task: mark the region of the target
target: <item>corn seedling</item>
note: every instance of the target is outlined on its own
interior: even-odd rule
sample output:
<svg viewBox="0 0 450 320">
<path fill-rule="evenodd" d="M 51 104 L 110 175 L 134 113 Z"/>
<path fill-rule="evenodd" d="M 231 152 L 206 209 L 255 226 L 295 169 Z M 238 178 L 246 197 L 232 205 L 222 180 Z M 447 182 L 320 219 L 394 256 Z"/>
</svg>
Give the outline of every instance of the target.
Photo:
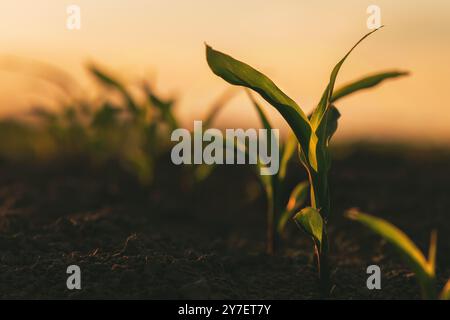
<svg viewBox="0 0 450 320">
<path fill-rule="evenodd" d="M 450 300 L 450 279 L 438 296 L 436 289 L 436 275 L 435 271 L 437 244 L 437 234 L 434 230 L 431 235 L 428 258 L 426 258 L 422 252 L 406 234 L 390 223 L 384 220 L 368 214 L 362 213 L 354 209 L 347 211 L 346 216 L 350 219 L 356 221 L 367 227 L 375 233 L 383 238 L 389 243 L 394 246 L 406 263 L 414 272 L 421 288 L 422 296 L 425 299 L 435 299 L 439 298 L 445 300 Z"/>
<path fill-rule="evenodd" d="M 144 81 L 142 88 L 146 99 L 146 103 L 137 103 L 125 86 L 119 81 L 95 66 L 91 66 L 90 71 L 104 86 L 112 88 L 121 95 L 125 104 L 125 108 L 131 121 L 124 132 L 131 132 L 135 139 L 130 139 L 139 144 L 137 148 L 133 148 L 132 152 L 125 152 L 124 155 L 130 154 L 132 156 L 127 159 L 127 163 L 131 164 L 138 173 L 139 177 L 146 179 L 151 176 L 156 160 L 164 153 L 170 149 L 169 139 L 170 133 L 181 127 L 176 117 L 174 111 L 176 100 L 172 98 L 166 99 L 158 96 L 149 84 Z M 188 168 L 187 172 L 188 178 L 188 183 L 192 185 L 196 183 L 205 180 L 212 172 L 215 166 L 203 165 L 196 165 Z M 212 105 L 206 118 L 205 125 L 208 128 L 213 122 L 219 111 L 228 101 L 234 95 L 229 89 L 217 99 Z M 113 118 L 116 114 L 113 108 L 106 105 L 98 112 L 107 119 Z M 133 147 L 133 144 L 128 144 L 127 148 Z"/>
<path fill-rule="evenodd" d="M 109 103 L 105 103 L 96 113 L 94 119 L 102 118 L 105 125 L 98 127 L 93 127 L 96 129 L 94 138 L 101 138 L 96 139 L 97 143 L 107 143 L 117 141 L 119 145 L 113 149 L 119 151 L 116 155 L 127 169 L 134 173 L 142 183 L 149 184 L 153 178 L 156 159 L 160 154 L 163 146 L 157 145 L 159 140 L 156 136 L 156 128 L 158 124 L 156 120 L 151 118 L 152 114 L 152 110 L 144 103 L 138 103 L 126 87 L 118 80 L 93 64 L 87 67 L 91 73 L 104 87 L 112 89 L 119 93 L 122 98 L 124 106 L 114 107 Z M 154 99 L 158 101 L 162 101 L 153 94 Z M 113 139 L 101 139 L 106 136 Z"/>
<path fill-rule="evenodd" d="M 334 91 L 335 81 L 342 65 L 353 49 L 378 28 L 360 39 L 333 68 L 328 84 L 317 106 L 309 117 L 307 116 L 297 103 L 276 86 L 274 82 L 266 76 L 249 65 L 233 58 L 206 45 L 206 56 L 208 64 L 214 74 L 222 78 L 230 84 L 246 87 L 258 93 L 281 114 L 291 128 L 297 139 L 300 159 L 307 172 L 310 186 L 310 206 L 298 211 L 294 217 L 297 224 L 313 239 L 314 243 L 322 293 L 328 295 L 330 286 L 330 276 L 328 262 L 328 243 L 327 224 L 331 211 L 328 177 L 331 161 L 329 143 L 337 128 L 338 119 L 340 114 L 334 103 L 342 98 L 360 90 L 372 87 L 387 79 L 405 75 L 405 72 L 392 71 L 380 73 L 360 79 Z"/>
</svg>

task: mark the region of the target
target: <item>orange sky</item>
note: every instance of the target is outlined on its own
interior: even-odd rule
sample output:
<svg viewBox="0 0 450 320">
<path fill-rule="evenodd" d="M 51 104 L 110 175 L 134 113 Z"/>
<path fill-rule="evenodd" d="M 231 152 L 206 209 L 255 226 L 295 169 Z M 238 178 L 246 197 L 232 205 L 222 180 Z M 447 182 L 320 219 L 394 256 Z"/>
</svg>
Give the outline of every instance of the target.
<svg viewBox="0 0 450 320">
<path fill-rule="evenodd" d="M 348 59 L 338 78 L 338 84 L 375 71 L 394 68 L 412 71 L 410 78 L 390 82 L 370 92 L 365 92 L 341 102 L 339 106 L 343 115 L 339 136 L 388 137 L 448 141 L 450 137 L 450 109 L 446 100 L 450 82 L 450 1 L 392 0 L 375 1 L 355 0 L 336 1 L 254 0 L 239 1 L 173 0 L 38 0 L 3 0 L 0 5 L 0 68 L 2 59 L 13 56 L 51 63 L 64 69 L 86 85 L 86 74 L 83 67 L 86 61 L 96 61 L 128 79 L 146 77 L 157 81 L 157 88 L 164 93 L 177 93 L 181 99 L 177 110 L 188 127 L 193 119 L 201 119 L 208 104 L 227 87 L 224 81 L 214 76 L 208 69 L 204 55 L 204 42 L 254 66 L 268 75 L 289 95 L 308 111 L 317 103 L 334 65 L 357 39 L 366 32 L 367 7 L 371 4 L 379 4 L 385 28 L 363 43 Z M 34 78 L 0 69 L 0 114 L 4 115 L 25 110 L 48 95 L 50 89 Z M 257 125 L 257 119 L 243 94 L 232 100 L 232 105 L 218 119 L 229 126 L 246 126 Z M 67 4 L 78 4 L 81 8 L 82 30 L 72 31 L 65 29 Z M 283 122 L 272 109 L 267 108 L 275 118 L 275 125 L 284 126 Z"/>
</svg>

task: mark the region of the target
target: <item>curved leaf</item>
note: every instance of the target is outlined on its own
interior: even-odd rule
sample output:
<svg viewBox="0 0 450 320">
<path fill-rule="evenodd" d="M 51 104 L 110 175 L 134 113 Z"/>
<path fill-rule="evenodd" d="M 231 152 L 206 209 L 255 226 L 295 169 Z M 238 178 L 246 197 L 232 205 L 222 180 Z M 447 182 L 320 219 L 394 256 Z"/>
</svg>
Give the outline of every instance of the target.
<svg viewBox="0 0 450 320">
<path fill-rule="evenodd" d="M 121 83 L 105 72 L 101 70 L 95 65 L 89 65 L 88 70 L 104 85 L 115 89 L 121 93 L 125 100 L 127 104 L 128 109 L 134 114 L 138 114 L 139 110 L 131 95 Z"/>
<path fill-rule="evenodd" d="M 448 280 L 448 281 L 444 287 L 440 295 L 440 299 L 443 300 L 450 300 L 450 280 Z"/>
<path fill-rule="evenodd" d="M 311 207 L 306 207 L 297 213 L 294 217 L 294 219 L 301 229 L 305 231 L 309 235 L 311 236 L 319 249 L 320 250 L 322 244 L 323 224 L 323 220 L 319 212 L 315 209 Z"/>
<path fill-rule="evenodd" d="M 282 155 L 280 163 L 279 174 L 279 180 L 282 181 L 284 180 L 286 176 L 287 168 L 290 158 L 291 159 L 297 148 L 298 143 L 297 140 L 293 134 L 290 134 L 285 143 L 283 147 Z"/>
<path fill-rule="evenodd" d="M 365 39 L 373 33 L 383 27 L 380 27 L 368 33 L 361 38 L 346 54 L 336 65 L 333 69 L 330 78 L 329 82 L 322 96 L 320 103 L 314 111 L 311 118 L 311 125 L 313 129 L 318 127 L 331 101 L 333 94 L 334 87 L 336 79 L 341 67 L 346 59 L 355 48 Z"/>
<path fill-rule="evenodd" d="M 292 191 L 288 202 L 286 208 L 289 211 L 298 211 L 302 205 L 303 205 L 307 198 L 308 193 L 309 183 L 308 181 L 304 181 L 300 183 L 292 190 Z"/>
<path fill-rule="evenodd" d="M 389 71 L 387 72 L 379 73 L 361 78 L 361 79 L 354 81 L 341 87 L 334 92 L 331 99 L 332 103 L 355 92 L 373 87 L 379 84 L 385 80 L 404 76 L 409 75 L 409 72 L 401 71 Z"/>
<path fill-rule="evenodd" d="M 164 100 L 156 95 L 153 91 L 148 84 L 144 84 L 144 90 L 146 94 L 148 100 L 151 105 L 159 110 L 162 120 L 165 121 L 172 131 L 180 127 L 177 121 L 173 112 L 173 106 L 175 103 L 175 99 L 170 99 Z"/>
<path fill-rule="evenodd" d="M 338 119 L 339 119 L 341 115 L 337 108 L 333 105 L 330 106 L 328 113 L 329 113 L 327 121 L 325 136 L 326 143 L 328 144 L 331 139 L 336 131 L 338 126 Z"/>
<path fill-rule="evenodd" d="M 435 270 L 436 265 L 436 261 L 437 243 L 437 232 L 438 231 L 434 230 L 431 232 L 429 250 L 428 259 L 428 263 L 431 269 L 431 270 Z"/>
<path fill-rule="evenodd" d="M 248 90 L 245 91 L 252 102 L 256 109 L 259 117 L 264 128 L 265 129 L 268 131 L 272 130 L 272 126 L 265 113 L 262 108 L 252 95 L 250 91 Z"/>
<path fill-rule="evenodd" d="M 390 223 L 382 219 L 366 214 L 360 212 L 354 209 L 347 211 L 346 215 L 348 218 L 359 222 L 366 226 L 394 246 L 403 257 L 408 266 L 413 270 L 417 277 L 422 288 L 424 297 L 427 298 L 435 298 L 434 278 L 435 278 L 434 261 L 427 261 L 423 254 L 420 250 L 406 234 Z M 434 260 L 434 254 L 431 254 L 432 259 Z M 432 242 L 431 248 L 435 246 Z"/>
<path fill-rule="evenodd" d="M 320 170 L 319 166 L 326 165 L 327 162 L 326 159 L 322 159 L 323 164 L 319 164 L 321 161 L 320 157 L 317 153 L 322 151 L 317 146 L 324 137 L 319 137 L 317 131 L 331 104 L 335 82 L 340 69 L 346 59 L 355 48 L 366 38 L 373 33 L 380 29 L 380 27 L 368 33 L 361 38 L 346 54 L 336 65 L 333 69 L 330 78 L 329 82 L 323 94 L 319 103 L 316 108 L 313 112 L 310 118 L 310 124 L 313 131 L 310 138 L 309 145 L 309 152 L 305 152 L 308 156 L 308 161 L 313 169 L 317 172 Z"/>
<path fill-rule="evenodd" d="M 271 146 L 272 133 L 271 135 L 272 126 L 266 115 L 264 111 L 257 101 L 255 99 L 249 90 L 245 90 L 248 96 L 253 104 L 257 112 L 261 122 L 265 130 L 267 131 L 266 140 L 267 145 L 269 153 L 272 154 Z M 275 152 L 279 152 L 279 147 L 277 144 L 275 148 Z M 275 176 L 272 176 L 272 179 L 275 179 Z M 275 184 L 273 187 L 275 188 Z"/>
<path fill-rule="evenodd" d="M 287 204 L 286 208 L 279 218 L 278 227 L 278 232 L 283 233 L 288 220 L 304 205 L 308 197 L 309 183 L 308 181 L 303 181 L 296 186 L 291 193 L 290 197 Z"/>
<path fill-rule="evenodd" d="M 303 149 L 307 152 L 309 148 L 308 144 L 311 134 L 311 127 L 305 114 L 295 102 L 282 91 L 265 75 L 248 65 L 210 47 L 206 44 L 206 54 L 208 65 L 215 74 L 231 84 L 236 85 L 243 86 L 253 90 L 260 94 L 264 99 L 277 109 L 293 130 L 297 138 Z"/>
</svg>

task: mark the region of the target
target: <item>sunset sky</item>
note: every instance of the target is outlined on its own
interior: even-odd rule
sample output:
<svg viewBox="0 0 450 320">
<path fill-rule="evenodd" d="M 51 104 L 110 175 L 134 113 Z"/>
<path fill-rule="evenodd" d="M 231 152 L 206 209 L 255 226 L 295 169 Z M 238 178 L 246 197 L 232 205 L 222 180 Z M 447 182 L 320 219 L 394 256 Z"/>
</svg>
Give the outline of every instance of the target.
<svg viewBox="0 0 450 320">
<path fill-rule="evenodd" d="M 84 69 L 86 62 L 95 61 L 113 71 L 127 81 L 133 81 L 144 77 L 155 81 L 160 92 L 179 96 L 180 100 L 177 111 L 186 126 L 192 126 L 192 120 L 201 119 L 211 101 L 228 87 L 226 83 L 212 74 L 205 61 L 204 42 L 250 64 L 266 74 L 304 109 L 310 110 L 318 101 L 334 65 L 361 36 L 366 33 L 367 7 L 372 4 L 380 5 L 382 22 L 386 27 L 375 34 L 354 51 L 343 67 L 338 79 L 338 85 L 372 72 L 390 69 L 410 70 L 411 77 L 389 82 L 369 92 L 363 92 L 339 103 L 342 115 L 340 137 L 352 136 L 374 138 L 388 137 L 404 139 L 450 141 L 450 109 L 446 95 L 450 89 L 450 0 L 384 0 L 376 1 L 354 0 L 337 1 L 333 0 L 312 1 L 278 0 L 213 1 L 199 0 L 38 0 L 3 0 L 0 4 L 0 115 L 4 116 L 24 111 L 48 96 L 49 87 L 38 80 L 23 73 L 6 70 L 5 63 L 11 57 L 54 64 L 73 75 L 90 91 L 88 77 Z M 257 117 L 243 94 L 233 99 L 231 106 L 217 119 L 229 127 L 257 126 Z M 70 3 L 81 7 L 81 31 L 71 31 L 66 28 L 66 7 Z M 277 126 L 283 127 L 284 123 L 272 108 L 267 107 Z"/>
</svg>

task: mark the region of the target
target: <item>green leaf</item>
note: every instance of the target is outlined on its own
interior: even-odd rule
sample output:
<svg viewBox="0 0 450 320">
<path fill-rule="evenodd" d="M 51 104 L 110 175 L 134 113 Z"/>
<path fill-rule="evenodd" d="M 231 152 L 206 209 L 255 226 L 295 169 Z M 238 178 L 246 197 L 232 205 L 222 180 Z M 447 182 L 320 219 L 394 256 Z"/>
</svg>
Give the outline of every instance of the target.
<svg viewBox="0 0 450 320">
<path fill-rule="evenodd" d="M 292 190 L 286 209 L 289 211 L 298 211 L 300 208 L 305 202 L 307 198 L 309 186 L 309 182 L 308 181 L 304 181 L 300 183 Z"/>
<path fill-rule="evenodd" d="M 330 78 L 329 82 L 322 96 L 320 103 L 314 111 L 311 118 L 311 125 L 313 129 L 316 129 L 319 125 L 329 105 L 330 105 L 336 79 L 341 67 L 347 58 L 354 49 L 365 39 L 373 33 L 380 29 L 380 28 L 374 30 L 368 33 L 361 38 L 346 54 L 336 65 L 333 69 Z"/>
<path fill-rule="evenodd" d="M 346 59 L 350 54 L 363 40 L 376 31 L 380 29 L 380 27 L 368 33 L 359 40 L 334 67 L 330 76 L 329 82 L 322 96 L 320 101 L 310 118 L 310 124 L 314 134 L 311 134 L 307 152 L 305 152 L 308 156 L 308 161 L 313 169 L 317 172 L 320 170 L 319 166 L 327 165 L 328 161 L 322 158 L 323 164 L 319 164 L 320 158 L 319 152 L 323 152 L 317 144 L 325 144 L 319 141 L 325 138 L 323 136 L 319 137 L 317 131 L 331 104 L 335 82 L 340 69 Z M 326 131 L 327 124 L 325 123 L 323 131 Z"/>
<path fill-rule="evenodd" d="M 289 199 L 286 208 L 279 218 L 278 227 L 278 232 L 283 233 L 284 230 L 287 223 L 293 216 L 305 203 L 308 197 L 309 183 L 308 181 L 303 181 L 296 186 L 292 191 Z"/>
<path fill-rule="evenodd" d="M 280 198 L 280 191 L 282 187 L 278 178 L 279 171 L 278 174 L 272 175 L 259 175 L 261 181 L 265 190 L 268 200 L 269 205 L 275 207 L 274 212 L 279 213 L 278 208 L 283 207 Z M 267 130 L 266 141 L 268 147 L 268 151 L 271 155 L 273 151 L 274 152 L 279 152 L 279 148 L 277 144 L 275 147 L 275 151 L 271 149 L 272 145 L 271 142 L 272 136 L 271 134 L 272 126 L 265 113 L 263 109 L 255 99 L 249 90 L 246 90 L 247 94 L 254 106 L 257 112 L 261 122 L 265 130 Z M 258 158 L 258 162 L 257 166 L 261 171 L 263 167 Z"/>
<path fill-rule="evenodd" d="M 134 114 L 139 114 L 139 109 L 137 105 L 131 95 L 126 89 L 124 85 L 105 72 L 101 70 L 95 65 L 89 65 L 88 70 L 104 85 L 112 88 L 120 92 L 127 104 L 128 109 Z"/>
<path fill-rule="evenodd" d="M 373 87 L 379 84 L 385 80 L 404 76 L 409 75 L 409 72 L 401 71 L 390 71 L 384 72 L 368 76 L 352 82 L 341 87 L 334 92 L 331 99 L 332 103 L 355 92 Z"/>
<path fill-rule="evenodd" d="M 167 110 L 171 109 L 174 104 L 175 101 L 173 99 L 165 100 L 162 99 L 155 95 L 154 92 L 147 88 L 146 92 L 147 92 L 149 100 L 152 104 L 160 110 Z"/>
<path fill-rule="evenodd" d="M 252 67 L 225 54 L 215 50 L 206 44 L 206 54 L 208 65 L 215 74 L 231 84 L 247 87 L 257 92 L 268 102 L 277 109 L 293 130 L 303 150 L 308 151 L 309 147 L 309 142 L 311 134 L 311 127 L 305 114 L 295 102 L 283 92 L 266 76 Z"/>
<path fill-rule="evenodd" d="M 309 235 L 311 236 L 319 249 L 320 251 L 322 244 L 323 224 L 323 220 L 319 212 L 315 209 L 311 207 L 306 207 L 297 213 L 294 217 L 294 219 L 301 229 L 305 231 Z"/>
<path fill-rule="evenodd" d="M 262 108 L 252 95 L 249 90 L 245 90 L 247 94 L 254 106 L 257 111 L 259 117 L 264 128 L 265 129 L 268 131 L 272 130 L 272 126 L 265 113 Z"/>
<path fill-rule="evenodd" d="M 329 82 L 324 92 L 318 105 L 311 115 L 310 121 L 313 132 L 310 137 L 308 153 L 303 150 L 304 155 L 310 167 L 309 174 L 312 180 L 311 199 L 312 206 L 321 209 L 322 216 L 327 217 L 330 213 L 330 207 L 328 177 L 328 173 L 331 163 L 331 158 L 328 146 L 330 140 L 337 128 L 337 122 L 340 115 L 337 109 L 332 106 L 332 96 L 337 76 L 342 65 L 351 52 L 367 37 L 378 29 L 368 33 L 359 40 L 336 65 L 331 73 Z"/>
<path fill-rule="evenodd" d="M 326 143 L 328 144 L 331 139 L 336 131 L 338 126 L 338 119 L 339 119 L 341 115 L 337 108 L 333 105 L 332 104 L 328 111 L 329 115 L 328 114 L 329 118 L 327 119 L 326 134 Z"/>
<path fill-rule="evenodd" d="M 448 281 L 444 287 L 440 295 L 440 299 L 443 300 L 450 300 L 450 280 L 448 280 Z"/>
<path fill-rule="evenodd" d="M 108 103 L 105 103 L 100 109 L 96 111 L 93 117 L 91 125 L 95 127 L 102 127 L 111 126 L 115 124 L 116 124 L 117 116 L 120 112 L 121 110 Z"/>
<path fill-rule="evenodd" d="M 273 151 L 272 149 L 271 151 L 271 141 L 272 136 L 271 134 L 272 126 L 266 115 L 264 111 L 257 101 L 255 99 L 249 90 L 246 90 L 246 92 L 257 112 L 261 122 L 264 128 L 267 132 L 266 138 L 266 142 L 268 147 L 268 151 L 271 155 Z M 278 144 L 275 148 L 274 152 L 279 152 L 279 149 Z"/>
<path fill-rule="evenodd" d="M 438 231 L 434 230 L 431 232 L 429 250 L 428 259 L 428 263 L 430 266 L 431 270 L 435 270 L 436 265 L 436 261 L 437 243 L 437 232 Z"/>
<path fill-rule="evenodd" d="M 88 68 L 91 73 L 101 82 L 105 85 L 111 87 L 117 88 L 122 91 L 123 86 L 122 84 L 111 76 L 106 74 L 104 71 L 100 70 L 97 66 L 91 64 Z"/>
<path fill-rule="evenodd" d="M 383 238 L 395 247 L 399 253 L 403 256 L 406 263 L 412 269 L 416 275 L 422 288 L 423 294 L 425 298 L 434 298 L 435 294 L 434 281 L 435 277 L 434 260 L 435 240 L 432 240 L 430 257 L 433 261 L 427 261 L 423 254 L 420 250 L 406 234 L 390 223 L 382 219 L 366 214 L 360 212 L 354 209 L 347 211 L 346 216 L 350 219 L 357 221 L 361 223 Z"/>
<path fill-rule="evenodd" d="M 173 106 L 175 103 L 175 99 L 169 99 L 165 100 L 157 96 L 151 89 L 149 85 L 145 84 L 144 86 L 144 90 L 147 96 L 149 103 L 154 107 L 158 109 L 161 115 L 162 120 L 165 121 L 172 131 L 179 128 L 178 121 L 177 121 L 173 112 Z"/>
<path fill-rule="evenodd" d="M 331 155 L 329 145 L 331 139 L 337 128 L 340 115 L 339 111 L 332 105 L 327 110 L 324 118 L 317 129 L 315 137 L 317 140 L 311 139 L 311 143 L 314 143 L 314 149 L 310 148 L 309 160 L 302 152 L 301 157 L 302 162 L 309 161 L 311 169 L 307 170 L 312 182 L 311 195 L 311 206 L 320 210 L 322 217 L 327 218 L 330 214 L 331 208 L 329 192 L 328 173 L 331 166 Z M 311 154 L 315 148 L 316 151 L 314 157 L 315 164 L 311 160 Z"/>
<path fill-rule="evenodd" d="M 337 108 L 333 105 L 331 105 L 326 112 L 325 117 L 322 121 L 317 130 L 316 135 L 318 139 L 316 144 L 317 148 L 318 170 L 317 175 L 327 175 L 329 170 L 331 166 L 331 156 L 329 147 L 329 143 L 331 139 L 336 131 L 338 126 L 338 121 L 341 115 Z"/>
<path fill-rule="evenodd" d="M 287 168 L 290 158 L 291 159 L 297 148 L 298 144 L 296 137 L 292 134 L 290 134 L 286 142 L 283 147 L 282 154 L 279 171 L 279 180 L 282 181 L 284 180 L 286 176 Z"/>
</svg>

